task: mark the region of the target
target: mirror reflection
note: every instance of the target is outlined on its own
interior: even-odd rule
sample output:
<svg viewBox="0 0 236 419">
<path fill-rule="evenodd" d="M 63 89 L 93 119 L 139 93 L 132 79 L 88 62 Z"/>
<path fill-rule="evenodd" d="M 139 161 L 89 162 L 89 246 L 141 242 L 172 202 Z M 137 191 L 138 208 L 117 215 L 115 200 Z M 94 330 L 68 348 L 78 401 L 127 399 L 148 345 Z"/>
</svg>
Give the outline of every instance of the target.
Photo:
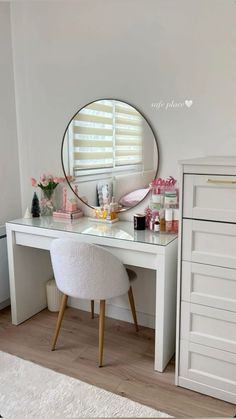
<svg viewBox="0 0 236 419">
<path fill-rule="evenodd" d="M 108 203 L 112 202 L 120 212 L 135 206 L 144 199 L 149 190 L 149 184 L 156 176 L 159 163 L 157 142 L 151 126 L 141 113 L 127 103 L 112 99 L 104 99 L 92 102 L 81 109 L 74 115 L 67 127 L 63 138 L 62 149 L 62 162 L 64 173 L 74 177 L 72 190 L 76 184 L 78 188 L 78 196 L 91 207 L 101 207 Z"/>
</svg>

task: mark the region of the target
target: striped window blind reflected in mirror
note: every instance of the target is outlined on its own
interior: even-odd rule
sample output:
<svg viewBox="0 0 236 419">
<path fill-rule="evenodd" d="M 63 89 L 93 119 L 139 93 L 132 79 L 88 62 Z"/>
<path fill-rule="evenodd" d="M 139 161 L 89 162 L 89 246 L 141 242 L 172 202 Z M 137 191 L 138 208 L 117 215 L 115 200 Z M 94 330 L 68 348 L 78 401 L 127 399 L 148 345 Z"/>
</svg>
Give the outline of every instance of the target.
<svg viewBox="0 0 236 419">
<path fill-rule="evenodd" d="M 141 114 L 131 106 L 125 103 L 113 100 L 99 100 L 88 105 L 77 113 L 69 125 L 67 133 L 70 146 L 70 172 L 75 176 L 84 171 L 88 170 L 93 172 L 100 173 L 105 169 L 125 168 L 129 169 L 133 168 L 142 170 L 143 153 L 142 134 L 142 128 L 143 118 Z"/>
</svg>

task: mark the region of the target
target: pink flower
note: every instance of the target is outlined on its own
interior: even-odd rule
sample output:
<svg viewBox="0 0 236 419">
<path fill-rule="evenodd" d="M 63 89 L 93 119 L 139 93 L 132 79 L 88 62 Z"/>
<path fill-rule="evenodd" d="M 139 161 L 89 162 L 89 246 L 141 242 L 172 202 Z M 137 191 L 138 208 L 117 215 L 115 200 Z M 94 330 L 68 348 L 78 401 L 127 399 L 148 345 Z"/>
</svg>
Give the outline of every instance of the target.
<svg viewBox="0 0 236 419">
<path fill-rule="evenodd" d="M 31 184 L 33 187 L 37 187 L 37 182 L 35 178 L 31 178 Z"/>
<path fill-rule="evenodd" d="M 47 177 L 44 173 L 40 178 L 40 180 L 42 183 L 46 181 Z"/>
<path fill-rule="evenodd" d="M 58 183 L 62 183 L 65 182 L 65 178 L 64 177 L 54 176 L 52 174 L 46 175 L 48 174 L 43 174 L 38 182 L 37 181 L 35 178 L 31 178 L 31 182 L 32 186 L 36 187 L 38 186 L 45 191 L 50 189 L 51 190 L 55 189 L 58 184 Z M 73 180 L 75 179 L 71 176 L 71 177 Z"/>
<path fill-rule="evenodd" d="M 49 183 L 47 179 L 42 181 L 41 179 L 41 182 L 44 187 L 48 186 Z"/>
</svg>

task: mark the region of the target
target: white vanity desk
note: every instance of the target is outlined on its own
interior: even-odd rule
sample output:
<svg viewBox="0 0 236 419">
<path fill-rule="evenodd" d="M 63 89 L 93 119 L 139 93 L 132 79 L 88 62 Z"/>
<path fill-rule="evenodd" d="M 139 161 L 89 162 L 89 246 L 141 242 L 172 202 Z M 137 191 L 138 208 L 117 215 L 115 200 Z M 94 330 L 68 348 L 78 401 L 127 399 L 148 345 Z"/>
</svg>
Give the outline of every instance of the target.
<svg viewBox="0 0 236 419">
<path fill-rule="evenodd" d="M 149 231 L 137 231 L 133 229 L 133 223 L 126 221 L 120 221 L 111 225 L 94 222 L 85 217 L 75 221 L 61 220 L 56 220 L 51 217 L 43 217 L 30 219 L 19 219 L 7 223 L 7 232 L 11 299 L 12 321 L 16 326 L 46 307 L 45 283 L 52 274 L 49 251 L 51 241 L 55 238 L 71 238 L 78 241 L 88 242 L 103 246 L 118 257 L 124 264 L 156 270 L 156 291 L 155 356 L 155 370 L 162 372 L 175 352 L 176 284 L 177 244 L 177 236 L 172 234 L 164 234 L 160 235 Z"/>
</svg>

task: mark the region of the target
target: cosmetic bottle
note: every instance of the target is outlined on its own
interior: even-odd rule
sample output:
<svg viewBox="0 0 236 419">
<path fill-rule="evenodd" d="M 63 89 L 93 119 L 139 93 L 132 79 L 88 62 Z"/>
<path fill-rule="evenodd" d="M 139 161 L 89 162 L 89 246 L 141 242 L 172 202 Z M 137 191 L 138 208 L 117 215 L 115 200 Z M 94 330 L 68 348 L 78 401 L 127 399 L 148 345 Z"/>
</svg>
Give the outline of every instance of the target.
<svg viewBox="0 0 236 419">
<path fill-rule="evenodd" d="M 149 223 L 149 228 L 152 232 L 154 229 L 154 227 L 155 217 L 152 216 Z"/>
<path fill-rule="evenodd" d="M 118 216 L 117 212 L 118 210 L 118 204 L 119 203 L 115 202 L 115 198 L 113 195 L 112 200 L 110 204 L 110 212 L 111 220 L 116 219 Z"/>
<path fill-rule="evenodd" d="M 172 231 L 172 224 L 173 216 L 173 212 L 172 208 L 166 208 L 165 211 L 165 229 L 166 233 L 171 233 Z"/>
<path fill-rule="evenodd" d="M 150 222 L 149 227 L 150 230 L 154 231 L 154 224 L 157 216 L 159 216 L 159 211 L 155 209 L 155 210 L 152 211 Z"/>
<path fill-rule="evenodd" d="M 163 205 L 163 196 L 160 191 L 160 189 L 156 189 L 153 191 L 152 192 L 150 204 L 150 208 L 153 210 L 155 210 L 159 211 Z"/>
<path fill-rule="evenodd" d="M 178 201 L 177 198 L 177 190 L 173 187 L 167 187 L 165 191 L 164 199 L 164 203 L 165 207 L 176 208 L 177 206 Z"/>
<path fill-rule="evenodd" d="M 173 233 L 178 233 L 179 221 L 179 209 L 175 209 L 173 210 L 173 214 L 172 229 Z"/>
<path fill-rule="evenodd" d="M 165 231 L 165 209 L 163 209 L 165 208 L 161 209 L 159 213 L 160 229 L 160 233 L 164 233 Z"/>
<path fill-rule="evenodd" d="M 106 219 L 108 214 L 108 209 L 109 205 L 107 203 L 103 206 L 102 211 L 102 218 Z"/>
<path fill-rule="evenodd" d="M 112 220 L 111 216 L 111 212 L 110 203 L 107 208 L 107 211 L 106 220 L 108 220 L 108 221 Z"/>
<path fill-rule="evenodd" d="M 118 204 L 115 200 L 115 198 L 116 197 L 112 196 L 112 200 L 110 206 L 111 204 L 111 212 L 115 212 L 118 211 Z"/>
<path fill-rule="evenodd" d="M 159 218 L 160 217 L 156 216 L 154 224 L 154 231 L 156 232 L 160 232 L 160 225 Z"/>
</svg>

